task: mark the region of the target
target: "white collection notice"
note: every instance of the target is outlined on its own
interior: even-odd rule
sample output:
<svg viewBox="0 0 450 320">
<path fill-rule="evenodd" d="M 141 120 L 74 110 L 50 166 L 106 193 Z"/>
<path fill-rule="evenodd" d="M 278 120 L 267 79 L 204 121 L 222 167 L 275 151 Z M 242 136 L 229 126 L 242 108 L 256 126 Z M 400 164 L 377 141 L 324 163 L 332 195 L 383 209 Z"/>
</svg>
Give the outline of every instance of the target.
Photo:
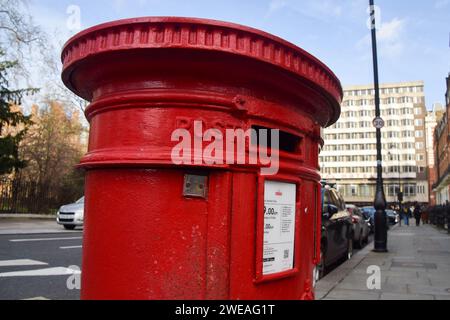
<svg viewBox="0 0 450 320">
<path fill-rule="evenodd" d="M 264 220 L 263 275 L 265 275 L 282 272 L 293 268 L 294 258 L 295 224 L 296 185 L 297 184 L 266 180 L 264 187 Z"/>
</svg>

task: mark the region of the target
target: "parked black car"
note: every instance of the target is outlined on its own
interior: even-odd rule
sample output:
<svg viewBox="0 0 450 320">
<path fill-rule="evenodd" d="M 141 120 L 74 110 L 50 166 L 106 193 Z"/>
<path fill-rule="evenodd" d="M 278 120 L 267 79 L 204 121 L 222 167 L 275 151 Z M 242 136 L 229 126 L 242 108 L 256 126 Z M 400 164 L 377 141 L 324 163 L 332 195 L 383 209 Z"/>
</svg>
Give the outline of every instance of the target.
<svg viewBox="0 0 450 320">
<path fill-rule="evenodd" d="M 327 268 L 334 263 L 342 259 L 350 259 L 353 253 L 353 227 L 350 214 L 346 209 L 344 200 L 338 191 L 329 185 L 322 183 L 322 222 L 321 245 L 321 259 L 318 268 L 318 272 L 319 278 L 323 277 Z"/>
<path fill-rule="evenodd" d="M 394 225 L 399 222 L 399 215 L 396 211 L 388 209 L 385 210 L 387 218 L 389 224 Z"/>
<path fill-rule="evenodd" d="M 391 225 L 398 223 L 399 219 L 399 215 L 396 211 L 388 209 L 385 210 L 386 214 L 386 224 L 387 224 L 388 229 L 390 224 Z M 370 218 L 371 232 L 374 232 L 374 221 L 375 211 L 376 211 L 374 207 L 366 206 L 368 207 L 362 207 L 361 209 L 364 214 L 369 216 Z"/>
</svg>

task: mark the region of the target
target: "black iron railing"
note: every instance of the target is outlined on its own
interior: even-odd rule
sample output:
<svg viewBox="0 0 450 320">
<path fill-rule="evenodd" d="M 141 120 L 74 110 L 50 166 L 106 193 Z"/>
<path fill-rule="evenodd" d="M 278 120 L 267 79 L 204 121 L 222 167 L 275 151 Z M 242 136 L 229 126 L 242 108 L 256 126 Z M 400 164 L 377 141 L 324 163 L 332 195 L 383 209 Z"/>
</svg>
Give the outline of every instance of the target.
<svg viewBox="0 0 450 320">
<path fill-rule="evenodd" d="M 61 187 L 57 187 L 44 183 L 40 183 L 19 177 L 11 178 L 0 177 L 0 214 L 5 213 L 54 213 L 61 205 L 71 203 L 73 202 L 82 195 L 82 191 L 78 190 L 67 190 L 67 188 Z"/>
</svg>

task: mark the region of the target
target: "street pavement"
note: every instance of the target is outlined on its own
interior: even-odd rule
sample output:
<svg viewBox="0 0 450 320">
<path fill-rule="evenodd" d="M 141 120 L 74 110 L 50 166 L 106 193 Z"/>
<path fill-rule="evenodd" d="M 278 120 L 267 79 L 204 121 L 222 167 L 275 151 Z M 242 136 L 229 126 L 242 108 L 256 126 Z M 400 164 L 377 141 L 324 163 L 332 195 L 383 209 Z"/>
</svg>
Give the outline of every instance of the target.
<svg viewBox="0 0 450 320">
<path fill-rule="evenodd" d="M 450 300 L 450 237 L 445 230 L 440 230 L 430 225 L 421 225 L 417 228 L 413 218 L 409 226 L 395 226 L 388 232 L 388 253 L 376 253 L 372 251 L 373 244 L 356 253 L 351 260 L 345 262 L 318 282 L 316 288 L 316 299 L 331 300 L 341 299 L 346 300 Z M 380 281 L 378 288 L 375 278 L 378 274 Z"/>
<path fill-rule="evenodd" d="M 0 299 L 12 300 L 21 299 L 79 299 L 80 291 L 77 287 L 79 283 L 79 269 L 81 265 L 82 237 L 82 228 L 74 231 L 66 231 L 62 226 L 58 226 L 54 220 L 42 220 L 0 219 Z"/>
<path fill-rule="evenodd" d="M 74 231 L 68 231 L 55 223 L 54 219 L 34 219 L 0 218 L 0 299 L 79 299 L 80 290 L 76 288 L 71 289 L 67 288 L 67 282 L 73 274 L 71 266 L 81 267 L 82 235 L 82 228 L 78 228 Z"/>
<path fill-rule="evenodd" d="M 24 218 L 4 218 L 5 215 L 1 214 L 0 217 L 0 235 L 7 234 L 29 234 L 52 233 L 58 233 L 79 232 L 79 227 L 75 230 L 66 230 L 55 222 L 56 217 L 52 219 Z M 17 217 L 18 215 L 14 215 Z"/>
<path fill-rule="evenodd" d="M 331 271 L 317 283 L 316 298 L 327 300 L 341 299 L 345 300 L 368 299 L 372 300 L 415 299 L 450 299 L 450 237 L 446 232 L 429 225 L 416 227 L 413 219 L 410 226 L 392 227 L 388 234 L 388 253 L 372 253 L 373 243 L 369 243 L 364 249 L 355 252 L 353 257 Z M 81 265 L 82 239 L 82 229 L 78 228 L 74 231 L 68 231 L 56 224 L 54 220 L 34 219 L 0 219 L 0 299 L 79 299 L 80 291 L 75 284 L 79 284 L 79 269 Z M 367 279 L 373 274 L 367 274 L 374 265 L 380 270 L 380 288 L 368 289 Z"/>
</svg>

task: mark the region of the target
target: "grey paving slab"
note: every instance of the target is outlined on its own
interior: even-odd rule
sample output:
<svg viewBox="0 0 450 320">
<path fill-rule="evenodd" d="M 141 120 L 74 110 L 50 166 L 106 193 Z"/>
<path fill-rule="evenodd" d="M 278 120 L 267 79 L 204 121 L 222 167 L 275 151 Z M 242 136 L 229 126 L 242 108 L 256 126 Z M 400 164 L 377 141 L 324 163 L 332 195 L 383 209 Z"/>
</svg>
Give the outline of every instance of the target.
<svg viewBox="0 0 450 320">
<path fill-rule="evenodd" d="M 357 269 L 367 272 L 367 269 L 372 266 L 377 266 L 383 271 L 391 270 L 391 263 L 387 263 L 385 264 L 380 261 L 379 263 L 374 262 L 370 263 L 360 263 L 357 267 Z"/>
<path fill-rule="evenodd" d="M 448 276 L 445 278 L 442 277 L 440 278 L 429 277 L 430 284 L 433 286 L 437 287 L 441 286 L 450 287 L 450 277 L 449 279 Z"/>
<path fill-rule="evenodd" d="M 433 300 L 435 299 L 433 295 L 419 294 L 406 294 L 386 293 L 381 293 L 380 301 L 381 300 Z"/>
<path fill-rule="evenodd" d="M 431 284 L 430 280 L 426 277 L 418 278 L 418 277 L 398 276 L 388 276 L 386 282 L 388 284 L 405 284 L 424 285 L 431 285 Z"/>
<path fill-rule="evenodd" d="M 345 278 L 344 281 L 338 284 L 335 288 L 336 289 L 358 290 L 361 291 L 370 291 L 367 286 L 367 284 L 366 280 L 364 281 L 360 281 L 356 282 L 348 281 Z M 408 289 L 407 284 L 403 283 L 383 283 L 382 281 L 381 286 L 381 291 L 383 292 L 396 293 L 408 293 Z"/>
<path fill-rule="evenodd" d="M 437 269 L 437 267 L 436 263 L 425 262 L 417 261 L 401 261 L 393 260 L 393 261 L 391 265 L 392 268 L 400 268 L 405 269 L 403 268 L 422 269 L 427 269 L 425 270 L 432 269 Z"/>
<path fill-rule="evenodd" d="M 441 295 L 446 295 L 450 296 L 450 286 L 442 286 L 422 285 L 408 285 L 408 290 L 410 293 L 417 294 Z"/>
<path fill-rule="evenodd" d="M 329 290 L 320 290 L 316 289 L 315 292 L 315 296 L 316 300 L 324 300 L 327 298 L 325 297 Z"/>
<path fill-rule="evenodd" d="M 326 296 L 326 299 L 351 300 L 375 300 L 379 299 L 381 293 L 380 292 L 376 290 L 372 291 L 365 291 L 340 289 L 336 289 Z"/>
<path fill-rule="evenodd" d="M 444 273 L 446 273 L 450 275 L 450 266 L 449 266 L 445 264 L 441 264 L 437 263 L 437 271 Z"/>
<path fill-rule="evenodd" d="M 382 274 L 383 275 L 387 277 L 401 277 L 414 278 L 418 278 L 419 276 L 417 271 L 411 270 L 385 270 L 387 271 L 383 271 Z"/>
</svg>

